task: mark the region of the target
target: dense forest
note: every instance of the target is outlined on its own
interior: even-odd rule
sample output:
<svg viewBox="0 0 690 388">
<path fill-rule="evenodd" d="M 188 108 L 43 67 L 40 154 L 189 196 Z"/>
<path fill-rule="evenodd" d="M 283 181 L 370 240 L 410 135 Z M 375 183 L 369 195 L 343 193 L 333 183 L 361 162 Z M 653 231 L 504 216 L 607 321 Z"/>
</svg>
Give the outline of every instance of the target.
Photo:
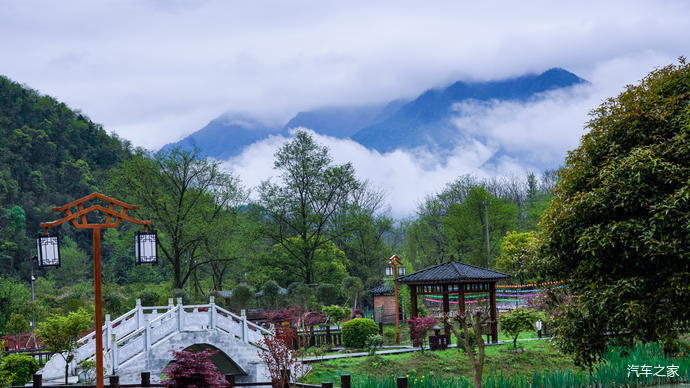
<svg viewBox="0 0 690 388">
<path fill-rule="evenodd" d="M 327 148 L 316 143 L 307 132 L 299 132 L 274 155 L 275 177 L 257 187 L 246 187 L 217 161 L 201 158 L 198 152 L 175 149 L 154 153 L 133 147 L 64 104 L 0 76 L 0 222 L 0 272 L 0 331 L 9 333 L 25 331 L 28 317 L 45 318 L 49 313 L 71 311 L 80 307 L 91 308 L 91 236 L 68 226 L 60 226 L 62 263 L 61 268 L 35 271 L 36 302 L 32 304 L 29 288 L 35 234 L 39 223 L 57 218 L 50 209 L 95 191 L 141 206 L 136 216 L 151 219 L 160 237 L 159 266 L 135 266 L 133 255 L 133 235 L 138 229 L 130 224 L 104 233 L 103 248 L 106 311 L 115 314 L 131 309 L 134 298 L 142 298 L 145 304 L 161 304 L 172 296 L 199 301 L 219 291 L 231 291 L 231 297 L 222 299 L 231 309 L 296 305 L 311 308 L 338 303 L 366 307 L 366 290 L 381 283 L 387 257 L 398 253 L 409 271 L 455 259 L 516 274 L 537 273 L 523 270 L 529 264 L 539 218 L 549 202 L 557 174 L 553 171 L 523 176 L 483 179 L 468 175 L 458 176 L 440 192 L 423 200 L 414 216 L 394 220 L 387 211 L 386 193 L 361 180 L 351 164 L 335 164 Z"/>
</svg>

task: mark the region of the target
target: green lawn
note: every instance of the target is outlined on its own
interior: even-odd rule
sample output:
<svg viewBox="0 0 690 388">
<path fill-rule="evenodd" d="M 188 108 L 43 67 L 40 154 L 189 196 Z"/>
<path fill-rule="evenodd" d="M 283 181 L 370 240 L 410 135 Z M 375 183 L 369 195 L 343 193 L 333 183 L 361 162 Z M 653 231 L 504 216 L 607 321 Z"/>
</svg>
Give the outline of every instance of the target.
<svg viewBox="0 0 690 388">
<path fill-rule="evenodd" d="M 349 358 L 320 362 L 311 364 L 314 369 L 302 380 L 307 383 L 338 382 L 340 374 L 350 374 L 355 380 L 366 375 L 379 378 L 412 374 L 417 376 L 432 375 L 443 377 L 472 376 L 472 368 L 468 359 L 464 352 L 458 349 L 449 349 L 445 351 L 431 352 L 414 352 L 395 355 L 368 357 Z M 485 376 L 492 374 L 501 374 L 505 376 L 530 374 L 534 371 L 576 369 L 571 359 L 557 351 L 546 341 L 526 341 L 517 344 L 525 351 L 518 353 L 512 352 L 512 344 L 492 346 L 486 348 L 487 357 L 485 367 Z"/>
</svg>

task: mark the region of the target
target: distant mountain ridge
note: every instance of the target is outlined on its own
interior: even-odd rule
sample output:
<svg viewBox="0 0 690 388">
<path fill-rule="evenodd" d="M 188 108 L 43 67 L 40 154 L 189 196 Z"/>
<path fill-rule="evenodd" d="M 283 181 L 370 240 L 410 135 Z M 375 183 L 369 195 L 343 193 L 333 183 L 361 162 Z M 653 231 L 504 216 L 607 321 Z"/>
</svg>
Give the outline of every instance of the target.
<svg viewBox="0 0 690 388">
<path fill-rule="evenodd" d="M 452 123 L 452 119 L 458 113 L 453 111 L 453 106 L 460 102 L 472 100 L 483 101 L 526 101 L 542 93 L 587 82 L 573 73 L 560 68 L 552 68 L 540 74 L 530 74 L 503 80 L 483 82 L 456 82 L 445 88 L 427 90 L 412 100 L 396 100 L 382 104 L 374 104 L 351 107 L 324 107 L 299 113 L 281 127 L 269 127 L 248 116 L 225 114 L 211 121 L 205 127 L 177 142 L 166 145 L 163 149 L 177 146 L 188 149 L 198 147 L 204 155 L 220 159 L 226 159 L 241 153 L 244 148 L 271 135 L 289 135 L 289 128 L 306 127 L 320 134 L 341 138 L 349 138 L 369 148 L 381 152 L 422 147 L 441 150 L 451 150 L 462 135 L 461 130 Z"/>
</svg>

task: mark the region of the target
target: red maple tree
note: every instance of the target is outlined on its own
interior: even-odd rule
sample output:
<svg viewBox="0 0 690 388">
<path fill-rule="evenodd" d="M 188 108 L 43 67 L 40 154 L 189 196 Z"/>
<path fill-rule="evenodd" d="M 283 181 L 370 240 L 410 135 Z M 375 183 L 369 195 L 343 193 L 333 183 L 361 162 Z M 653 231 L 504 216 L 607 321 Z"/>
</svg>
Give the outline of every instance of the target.
<svg viewBox="0 0 690 388">
<path fill-rule="evenodd" d="M 287 385 L 292 377 L 298 377 L 301 368 L 301 364 L 295 356 L 291 346 L 296 333 L 289 328 L 276 327 L 275 336 L 267 336 L 262 339 L 259 344 L 262 349 L 259 352 L 259 356 L 266 365 L 270 375 L 273 387 L 281 388 Z"/>
<path fill-rule="evenodd" d="M 227 383 L 223 375 L 218 371 L 216 366 L 211 362 L 210 357 L 218 353 L 218 351 L 208 350 L 195 353 L 195 352 L 183 350 L 177 351 L 173 350 L 174 361 L 165 368 L 163 374 L 168 378 L 160 383 L 169 388 L 209 388 L 226 387 Z"/>
</svg>

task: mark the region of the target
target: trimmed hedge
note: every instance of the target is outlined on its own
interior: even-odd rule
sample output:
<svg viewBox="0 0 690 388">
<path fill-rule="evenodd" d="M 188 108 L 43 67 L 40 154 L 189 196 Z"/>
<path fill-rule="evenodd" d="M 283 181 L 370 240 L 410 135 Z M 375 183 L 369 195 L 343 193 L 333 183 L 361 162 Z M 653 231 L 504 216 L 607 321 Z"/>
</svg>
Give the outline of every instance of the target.
<svg viewBox="0 0 690 388">
<path fill-rule="evenodd" d="M 342 326 L 342 339 L 345 346 L 349 348 L 362 348 L 366 347 L 366 342 L 368 337 L 378 334 L 378 326 L 372 319 L 364 318 L 357 318 L 345 322 Z"/>
</svg>

